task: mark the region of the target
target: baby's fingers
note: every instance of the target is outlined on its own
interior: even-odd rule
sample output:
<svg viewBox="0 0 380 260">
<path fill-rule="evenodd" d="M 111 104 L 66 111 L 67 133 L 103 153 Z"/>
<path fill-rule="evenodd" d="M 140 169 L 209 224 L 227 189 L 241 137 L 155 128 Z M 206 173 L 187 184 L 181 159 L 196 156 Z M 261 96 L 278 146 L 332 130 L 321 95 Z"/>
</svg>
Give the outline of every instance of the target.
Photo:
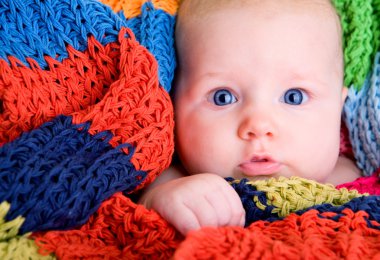
<svg viewBox="0 0 380 260">
<path fill-rule="evenodd" d="M 218 183 L 217 192 L 211 193 L 209 198 L 213 199 L 216 212 L 219 217 L 219 222 L 218 226 L 225 226 L 229 225 L 236 226 L 244 226 L 245 222 L 245 211 L 239 196 L 235 190 L 224 180 L 220 180 L 222 182 Z"/>
<path fill-rule="evenodd" d="M 189 195 L 182 199 L 180 203 L 176 204 L 175 201 L 169 208 L 173 210 L 167 213 L 165 218 L 179 231 L 185 236 L 189 231 L 198 229 L 202 227 L 212 227 L 223 226 L 229 224 L 231 214 L 230 210 L 231 208 L 225 200 L 223 194 L 219 191 L 215 191 L 211 192 L 207 192 L 204 194 L 188 193 L 194 195 Z"/>
<path fill-rule="evenodd" d="M 226 188 L 226 193 L 223 194 L 225 198 L 227 204 L 229 205 L 231 214 L 230 215 L 230 220 L 228 224 L 230 225 L 243 226 L 245 225 L 245 217 L 246 213 L 240 198 L 237 192 L 228 184 L 228 188 Z"/>
<path fill-rule="evenodd" d="M 199 222 L 198 218 L 192 209 L 188 207 L 184 204 L 184 207 L 181 207 L 178 212 L 174 212 L 165 218 L 181 233 L 181 234 L 185 236 L 189 231 L 194 230 L 200 229 L 201 225 Z"/>
<path fill-rule="evenodd" d="M 238 226 L 244 226 L 245 222 L 245 211 L 242 205 L 240 198 L 234 189 L 222 178 L 205 178 L 207 190 L 203 190 L 203 194 L 199 200 L 189 200 L 190 204 L 189 207 L 195 214 L 201 227 L 210 226 L 225 226 L 229 225 Z"/>
</svg>

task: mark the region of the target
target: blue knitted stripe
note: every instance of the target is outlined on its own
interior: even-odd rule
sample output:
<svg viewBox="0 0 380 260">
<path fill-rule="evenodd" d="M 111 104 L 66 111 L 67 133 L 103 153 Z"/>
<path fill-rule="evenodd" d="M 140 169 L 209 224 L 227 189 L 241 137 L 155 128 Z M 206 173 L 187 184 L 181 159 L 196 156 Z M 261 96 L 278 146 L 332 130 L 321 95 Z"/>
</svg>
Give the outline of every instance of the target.
<svg viewBox="0 0 380 260">
<path fill-rule="evenodd" d="M 351 142 L 358 167 L 362 170 L 364 175 L 369 176 L 380 167 L 380 85 L 380 53 L 377 53 L 374 61 L 372 74 L 368 77 L 360 91 L 357 92 L 354 88 L 349 88 L 348 96 L 344 108 L 343 118 L 349 131 L 350 142 Z"/>
<path fill-rule="evenodd" d="M 267 200 L 266 193 L 262 191 L 258 191 L 254 185 L 248 184 L 247 185 L 248 179 L 243 179 L 236 183 L 231 183 L 232 186 L 239 195 L 246 213 L 246 221 L 245 225 L 247 226 L 255 221 L 272 219 L 270 220 L 279 220 L 278 214 L 272 213 L 274 206 L 268 205 Z M 262 205 L 265 205 L 265 209 L 263 210 L 257 207 L 253 199 L 255 197 L 257 197 L 259 201 Z M 235 179 L 231 178 L 226 178 L 227 181 L 231 182 Z"/>
<path fill-rule="evenodd" d="M 95 0 L 61 0 L 57 1 L 47 0 L 0 0 L 0 58 L 7 60 L 8 55 L 15 56 L 27 66 L 26 57 L 29 57 L 37 61 L 42 68 L 46 68 L 48 66 L 43 56 L 47 55 L 60 61 L 68 57 L 66 46 L 69 45 L 80 51 L 84 51 L 87 47 L 87 39 L 89 35 L 93 35 L 96 39 L 104 45 L 117 40 L 119 29 L 126 24 L 108 7 Z"/>
<path fill-rule="evenodd" d="M 272 213 L 274 206 L 268 205 L 266 195 L 266 193 L 262 191 L 258 191 L 254 185 L 247 184 L 247 179 L 243 179 L 239 182 L 233 184 L 234 178 L 226 178 L 226 180 L 230 182 L 232 186 L 240 196 L 243 206 L 246 212 L 246 221 L 245 225 L 247 226 L 256 221 L 261 220 L 271 222 L 285 219 L 283 217 L 279 217 L 278 214 Z M 337 215 L 329 219 L 337 221 L 343 216 L 345 216 L 343 210 L 349 208 L 354 212 L 363 211 L 367 212 L 369 216 L 366 220 L 368 227 L 380 229 L 380 227 L 372 225 L 370 221 L 374 220 L 380 224 L 380 213 L 378 209 L 380 208 L 380 196 L 363 196 L 361 197 L 355 198 L 348 202 L 340 206 L 335 206 L 329 203 L 322 204 L 311 207 L 304 210 L 297 211 L 296 214 L 301 215 L 312 209 L 316 209 L 319 213 L 330 212 L 338 213 Z M 253 199 L 256 196 L 262 205 L 266 206 L 264 210 L 258 208 Z M 327 217 L 319 215 L 322 219 Z"/>
<path fill-rule="evenodd" d="M 33 231 L 69 228 L 85 223 L 91 214 L 95 212 L 103 201 L 118 191 L 130 192 L 145 179 L 146 172 L 136 170 L 130 160 L 134 153 L 134 148 L 127 143 L 113 149 L 108 143 L 112 136 L 109 132 L 103 132 L 93 136 L 87 132 L 91 124 L 72 125 L 72 117 L 60 116 L 51 121 L 46 123 L 39 128 L 24 134 L 12 142 L 0 147 L 0 202 L 7 201 L 12 205 L 7 217 L 8 221 L 20 215 L 27 218 L 21 228 L 21 233 Z M 125 147 L 129 149 L 128 155 L 120 150 Z"/>
<path fill-rule="evenodd" d="M 176 65 L 174 42 L 174 37 L 175 17 L 160 9 L 155 9 L 153 3 L 147 1 L 143 6 L 141 15 L 135 18 L 127 20 L 127 27 L 131 28 L 135 34 L 136 39 L 154 55 L 159 65 L 159 80 L 161 85 L 168 91 L 170 91 L 172 81 L 174 76 L 174 72 Z M 122 19 L 126 20 L 122 12 L 118 13 Z"/>
<path fill-rule="evenodd" d="M 141 16 L 126 21 L 122 13 L 116 14 L 107 6 L 95 0 L 47 0 L 43 1 L 35 0 L 0 0 L 0 58 L 9 62 L 8 56 L 14 56 L 27 66 L 29 66 L 26 60 L 27 56 L 37 61 L 41 68 L 46 69 L 47 64 L 43 56 L 49 56 L 60 61 L 68 57 L 67 44 L 82 52 L 87 49 L 88 36 L 92 35 L 103 45 L 117 41 L 118 33 L 122 27 L 130 27 L 136 35 L 136 39 L 154 55 L 159 65 L 159 82 L 169 92 L 175 69 L 174 33 L 175 17 L 160 9 L 155 9 L 152 3 L 148 2 L 143 5 Z"/>
<path fill-rule="evenodd" d="M 322 218 L 330 219 L 338 222 L 341 217 L 347 215 L 342 211 L 348 208 L 355 212 L 364 211 L 368 214 L 368 218 L 366 218 L 367 223 L 368 227 L 378 229 L 380 230 L 380 226 L 375 226 L 369 221 L 375 221 L 380 224 L 380 214 L 379 210 L 380 206 L 380 196 L 364 196 L 362 197 L 355 198 L 348 202 L 340 206 L 334 206 L 330 204 L 323 204 L 312 207 L 305 210 L 297 211 L 296 214 L 301 215 L 310 210 L 315 209 L 321 213 L 328 212 L 333 212 L 338 214 L 333 217 L 328 217 L 320 215 L 321 219 Z"/>
</svg>

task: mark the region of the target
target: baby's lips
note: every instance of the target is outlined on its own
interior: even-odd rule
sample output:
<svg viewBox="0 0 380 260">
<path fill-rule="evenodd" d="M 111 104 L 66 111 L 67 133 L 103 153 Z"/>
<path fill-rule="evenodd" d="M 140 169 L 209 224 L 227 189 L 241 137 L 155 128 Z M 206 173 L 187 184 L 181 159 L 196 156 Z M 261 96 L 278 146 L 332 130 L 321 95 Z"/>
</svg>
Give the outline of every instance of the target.
<svg viewBox="0 0 380 260">
<path fill-rule="evenodd" d="M 282 166 L 282 164 L 276 161 L 269 157 L 263 156 L 255 156 L 251 158 L 253 159 L 244 162 L 239 165 L 240 170 L 246 175 L 251 177 L 255 176 L 266 175 L 271 175 L 279 171 Z"/>
</svg>

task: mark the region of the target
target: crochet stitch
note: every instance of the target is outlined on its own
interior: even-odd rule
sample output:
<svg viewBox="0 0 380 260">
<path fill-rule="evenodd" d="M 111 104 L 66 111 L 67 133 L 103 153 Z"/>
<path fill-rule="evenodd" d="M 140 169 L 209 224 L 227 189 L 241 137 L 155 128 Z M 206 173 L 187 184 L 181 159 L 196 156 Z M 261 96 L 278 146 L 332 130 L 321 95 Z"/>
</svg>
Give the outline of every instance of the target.
<svg viewBox="0 0 380 260">
<path fill-rule="evenodd" d="M 281 181 L 261 182 L 231 181 L 241 197 L 245 208 L 257 213 L 248 218 L 246 229 L 233 227 L 213 228 L 204 228 L 199 231 L 193 231 L 185 239 L 169 224 L 155 212 L 133 203 L 130 199 L 118 194 L 102 206 L 90 219 L 88 223 L 77 230 L 67 231 L 53 231 L 40 235 L 36 234 L 36 243 L 47 253 L 53 252 L 61 259 L 71 259 L 77 257 L 103 258 L 110 255 L 112 259 L 167 259 L 174 254 L 174 259 L 211 259 L 215 258 L 240 259 L 245 259 L 245 252 L 251 253 L 254 260 L 266 253 L 270 256 L 281 255 L 280 251 L 287 250 L 292 247 L 290 259 L 296 258 L 301 249 L 304 253 L 315 254 L 320 251 L 328 251 L 328 257 L 339 257 L 341 253 L 353 256 L 360 254 L 364 257 L 370 258 L 380 252 L 377 246 L 377 241 L 380 235 L 380 215 L 378 209 L 380 205 L 380 198 L 376 196 L 363 196 L 354 191 L 350 192 L 345 189 L 337 190 L 330 185 L 322 185 L 312 181 L 292 176 L 291 180 L 283 177 Z M 302 202 L 298 205 L 292 196 L 283 196 L 284 187 L 288 187 L 287 193 L 301 196 L 306 191 L 311 192 L 315 186 L 319 186 L 319 192 L 328 196 L 332 190 L 334 194 L 330 203 L 326 203 L 322 200 L 309 201 L 313 207 L 305 208 Z M 347 237 L 352 237 L 354 241 L 364 241 L 354 247 L 372 248 L 370 250 L 353 249 L 347 252 Z M 295 208 L 285 216 L 280 216 L 281 209 L 286 208 L 293 200 Z M 273 197 L 281 199 L 275 207 L 269 203 Z M 328 237 L 335 237 L 331 244 L 324 241 L 329 233 Z M 310 236 L 310 241 L 305 244 L 302 238 Z M 261 245 L 256 238 L 257 233 L 260 241 L 267 241 Z M 258 196 L 260 200 L 255 200 L 253 196 Z M 340 243 L 343 247 L 334 247 Z M 316 236 L 315 245 L 312 239 Z M 279 249 L 272 248 L 277 244 Z M 254 218 L 259 215 L 259 220 Z M 321 259 L 327 255 L 323 254 Z"/>
<path fill-rule="evenodd" d="M 38 249 L 34 242 L 25 236 L 18 236 L 19 229 L 25 219 L 21 217 L 16 218 L 11 221 L 7 222 L 4 220 L 5 216 L 9 211 L 10 207 L 9 203 L 3 201 L 0 205 L 0 259 L 34 259 L 49 260 L 55 258 L 52 256 L 43 256 L 38 253 Z"/>
<path fill-rule="evenodd" d="M 380 40 L 379 36 L 380 30 L 379 22 L 380 16 L 378 11 L 380 4 L 378 0 L 363 1 L 359 0 L 332 0 L 333 3 L 340 17 L 342 27 L 344 54 L 344 61 L 345 65 L 344 76 L 344 82 L 345 86 L 357 89 L 361 88 L 371 68 L 372 60 L 378 49 Z"/>
<path fill-rule="evenodd" d="M 378 90 L 380 26 L 379 22 L 380 0 L 333 0 L 341 19 L 344 39 L 345 83 L 350 89 L 344 111 L 344 118 L 351 144 L 342 144 L 341 153 L 351 154 L 351 146 L 358 164 L 368 175 L 353 182 L 335 187 L 296 177 L 253 182 L 228 179 L 240 197 L 247 213 L 245 228 L 235 227 L 203 228 L 184 237 L 156 212 L 135 203 L 133 199 L 138 191 L 150 184 L 170 163 L 174 148 L 173 127 L 173 110 L 169 94 L 176 64 L 173 33 L 179 0 L 52 0 L 0 0 L 0 259 L 200 259 L 221 258 L 226 259 L 286 258 L 290 259 L 375 258 L 380 255 L 378 243 L 380 236 L 380 206 L 379 157 L 380 139 L 378 135 L 379 99 Z"/>
<path fill-rule="evenodd" d="M 173 147 L 173 120 L 171 104 L 167 92 L 158 85 L 157 63 L 148 51 L 135 40 L 134 35 L 129 29 L 121 28 L 113 42 L 98 42 L 91 35 L 87 41 L 68 46 L 66 53 L 68 58 L 60 62 L 52 57 L 44 56 L 47 66 L 44 71 L 35 60 L 40 61 L 39 51 L 30 57 L 30 53 L 19 53 L 18 57 L 8 56 L 9 65 L 1 59 L 2 70 L 0 81 L 2 102 L 1 141 L 6 142 L 0 149 L 0 175 L 1 181 L 0 201 L 8 201 L 11 205 L 7 219 L 23 216 L 26 220 L 20 229 L 20 233 L 50 229 L 65 229 L 83 224 L 102 202 L 118 191 L 131 192 L 152 181 L 156 175 L 169 165 Z M 23 12 L 30 9 L 19 9 L 16 2 L 7 9 L 2 9 L 11 21 L 13 11 Z M 89 1 L 89 10 L 107 9 L 102 4 Z M 67 4 L 49 6 L 64 11 L 73 5 Z M 74 10 L 83 10 L 84 2 L 79 2 Z M 85 44 L 89 48 L 81 53 L 80 48 Z M 22 65 L 21 60 L 29 61 L 29 67 Z M 14 51 L 17 44 L 12 44 L 10 52 Z M 112 19 L 121 23 L 115 15 L 111 15 Z M 89 17 L 73 21 L 81 23 Z M 63 19 L 62 27 L 66 27 L 67 19 Z M 35 10 L 35 3 L 30 3 L 31 9 Z M 42 23 L 48 31 L 49 24 Z M 78 36 L 70 39 L 84 40 Z M 51 41 L 55 41 L 56 37 L 51 37 Z"/>
<path fill-rule="evenodd" d="M 347 99 L 344 108 L 344 120 L 349 130 L 349 134 L 350 140 L 353 146 L 353 151 L 358 167 L 362 170 L 365 175 L 369 176 L 380 167 L 380 103 L 380 53 L 377 53 L 374 63 L 372 73 L 365 82 L 362 89 L 359 91 L 352 89 L 349 90 Z"/>
</svg>

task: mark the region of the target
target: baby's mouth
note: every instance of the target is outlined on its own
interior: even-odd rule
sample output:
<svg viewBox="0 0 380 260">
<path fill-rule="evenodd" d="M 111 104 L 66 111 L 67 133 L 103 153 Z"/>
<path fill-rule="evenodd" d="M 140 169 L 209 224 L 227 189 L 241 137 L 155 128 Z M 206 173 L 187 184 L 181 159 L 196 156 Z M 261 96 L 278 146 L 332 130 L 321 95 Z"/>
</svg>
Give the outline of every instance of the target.
<svg viewBox="0 0 380 260">
<path fill-rule="evenodd" d="M 258 158 L 254 158 L 250 161 L 253 162 L 267 162 L 271 160 L 264 158 L 262 159 Z"/>
<path fill-rule="evenodd" d="M 251 159 L 240 164 L 239 167 L 243 174 L 250 177 L 264 175 L 271 175 L 279 171 L 282 165 L 282 164 L 276 161 L 269 157 L 265 156 L 255 156 Z"/>
</svg>

